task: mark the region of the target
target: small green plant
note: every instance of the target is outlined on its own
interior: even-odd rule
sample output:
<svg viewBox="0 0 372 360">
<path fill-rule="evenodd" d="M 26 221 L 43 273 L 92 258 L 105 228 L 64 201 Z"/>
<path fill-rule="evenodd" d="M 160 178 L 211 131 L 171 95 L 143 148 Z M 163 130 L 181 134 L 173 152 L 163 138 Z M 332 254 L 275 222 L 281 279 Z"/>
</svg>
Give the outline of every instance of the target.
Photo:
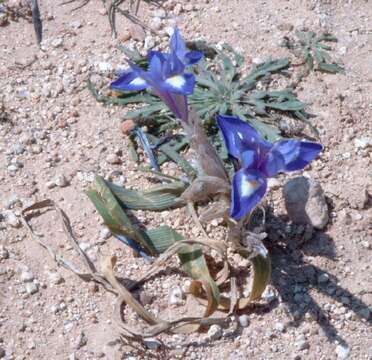
<svg viewBox="0 0 372 360">
<path fill-rule="evenodd" d="M 331 73 L 339 73 L 344 71 L 343 67 L 334 62 L 328 52 L 332 50 L 332 47 L 327 43 L 337 42 L 337 38 L 331 34 L 325 33 L 318 36 L 315 32 L 309 31 L 298 31 L 295 33 L 298 40 L 291 39 L 287 37 L 284 38 L 283 46 L 295 51 L 300 51 L 305 63 L 308 67 L 309 70 L 316 70 Z"/>
</svg>

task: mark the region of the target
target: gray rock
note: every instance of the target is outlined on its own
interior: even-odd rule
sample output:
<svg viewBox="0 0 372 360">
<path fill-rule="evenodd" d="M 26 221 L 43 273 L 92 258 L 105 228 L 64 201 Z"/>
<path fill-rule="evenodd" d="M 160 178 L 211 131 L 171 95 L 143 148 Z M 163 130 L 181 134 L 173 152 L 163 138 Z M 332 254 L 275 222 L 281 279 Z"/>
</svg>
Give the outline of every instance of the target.
<svg viewBox="0 0 372 360">
<path fill-rule="evenodd" d="M 275 322 L 274 329 L 277 331 L 281 333 L 283 333 L 285 330 L 286 329 L 285 324 L 284 324 L 281 322 L 277 322 L 276 324 Z"/>
<path fill-rule="evenodd" d="M 327 225 L 329 218 L 328 209 L 323 190 L 320 185 L 316 180 L 306 178 L 302 176 L 289 180 L 285 185 L 283 191 L 287 212 L 291 220 L 295 223 L 305 224 L 310 225 L 318 229 L 322 229 Z"/>
<path fill-rule="evenodd" d="M 22 272 L 20 277 L 22 282 L 29 283 L 27 282 L 32 282 L 34 280 L 34 276 L 31 271 L 30 271 L 27 270 Z"/>
<path fill-rule="evenodd" d="M 19 228 L 21 225 L 20 221 L 14 213 L 14 212 L 10 210 L 7 210 L 2 213 L 6 223 L 7 224 L 14 228 Z"/>
<path fill-rule="evenodd" d="M 238 319 L 240 326 L 244 327 L 248 327 L 250 322 L 249 319 L 248 315 L 244 314 L 240 316 L 239 317 Z"/>
<path fill-rule="evenodd" d="M 362 318 L 368 321 L 369 320 L 371 311 L 370 310 L 368 307 L 366 307 L 358 311 L 358 315 Z"/>
<path fill-rule="evenodd" d="M 317 282 L 320 284 L 324 284 L 328 282 L 329 280 L 329 275 L 326 273 L 322 273 L 322 274 L 318 276 Z"/>
<path fill-rule="evenodd" d="M 53 285 L 58 285 L 64 282 L 64 279 L 58 272 L 54 271 L 50 271 L 52 272 L 48 272 L 48 276 L 49 282 Z"/>
<path fill-rule="evenodd" d="M 212 325 L 211 325 L 208 331 L 208 337 L 212 340 L 217 340 L 221 338 L 223 333 L 221 326 L 217 325 L 218 324 L 214 324 Z"/>
<path fill-rule="evenodd" d="M 111 237 L 111 232 L 109 228 L 105 227 L 100 230 L 99 239 L 102 240 L 106 240 Z"/>
<path fill-rule="evenodd" d="M 308 341 L 306 339 L 302 338 L 297 341 L 296 341 L 295 345 L 297 349 L 301 351 L 302 350 L 304 350 L 309 349 L 310 345 Z"/>
<path fill-rule="evenodd" d="M 339 344 L 338 346 L 337 344 L 336 350 L 337 358 L 341 360 L 346 360 L 349 356 L 350 352 L 350 348 L 346 345 L 343 345 Z"/>
<path fill-rule="evenodd" d="M 84 332 L 81 332 L 78 337 L 76 341 L 76 342 L 75 348 L 78 350 L 83 347 L 87 344 L 88 340 Z"/>
<path fill-rule="evenodd" d="M 146 347 L 151 350 L 156 350 L 160 348 L 161 346 L 161 342 L 158 340 L 154 338 L 149 338 L 145 340 L 144 340 Z"/>
<path fill-rule="evenodd" d="M 120 164 L 121 162 L 120 158 L 115 154 L 110 154 L 106 157 L 106 161 L 110 164 Z"/>
<path fill-rule="evenodd" d="M 172 305 L 181 305 L 183 302 L 183 296 L 184 296 L 183 292 L 181 288 L 177 286 L 178 287 L 172 287 L 174 288 L 170 289 L 169 296 L 169 304 Z"/>
<path fill-rule="evenodd" d="M 27 294 L 31 295 L 37 293 L 38 291 L 38 286 L 37 284 L 33 282 L 28 282 L 30 283 L 26 283 L 25 287 Z"/>
<path fill-rule="evenodd" d="M 58 176 L 57 176 L 54 182 L 55 182 L 56 185 L 60 187 L 65 187 L 69 185 L 69 183 L 65 176 L 62 174 Z"/>
<path fill-rule="evenodd" d="M 57 48 L 62 46 L 63 44 L 63 38 L 58 38 L 54 39 L 51 43 L 52 47 Z"/>
<path fill-rule="evenodd" d="M 9 253 L 7 249 L 2 245 L 0 245 L 0 261 L 3 260 L 8 259 L 9 257 Z"/>
</svg>

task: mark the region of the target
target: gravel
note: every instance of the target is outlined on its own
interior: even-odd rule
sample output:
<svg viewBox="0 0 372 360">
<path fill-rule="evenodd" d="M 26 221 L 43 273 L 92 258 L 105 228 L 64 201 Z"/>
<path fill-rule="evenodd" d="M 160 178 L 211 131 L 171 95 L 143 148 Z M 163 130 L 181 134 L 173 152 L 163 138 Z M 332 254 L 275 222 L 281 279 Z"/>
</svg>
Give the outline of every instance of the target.
<svg viewBox="0 0 372 360">
<path fill-rule="evenodd" d="M 223 333 L 222 327 L 220 325 L 214 324 L 213 325 L 212 324 L 208 330 L 208 334 L 207 332 L 208 337 L 212 340 L 218 340 L 222 337 Z"/>
</svg>

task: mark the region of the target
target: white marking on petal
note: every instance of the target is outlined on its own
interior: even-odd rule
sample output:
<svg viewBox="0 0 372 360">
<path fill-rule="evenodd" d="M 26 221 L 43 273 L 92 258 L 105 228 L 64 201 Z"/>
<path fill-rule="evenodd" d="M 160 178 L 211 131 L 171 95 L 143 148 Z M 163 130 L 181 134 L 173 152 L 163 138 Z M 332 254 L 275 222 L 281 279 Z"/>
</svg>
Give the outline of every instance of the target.
<svg viewBox="0 0 372 360">
<path fill-rule="evenodd" d="M 130 82 L 130 85 L 138 86 L 142 86 L 146 85 L 146 81 L 143 79 L 139 77 L 138 77 L 134 79 Z"/>
<path fill-rule="evenodd" d="M 240 139 L 243 140 L 243 134 L 242 133 L 238 131 L 237 134 Z"/>
<path fill-rule="evenodd" d="M 252 195 L 260 185 L 260 182 L 256 180 L 253 180 L 243 179 L 242 194 L 241 192 L 242 197 L 247 197 Z"/>
<path fill-rule="evenodd" d="M 184 86 L 186 82 L 185 78 L 183 76 L 179 75 L 175 75 L 175 76 L 168 78 L 165 82 L 173 87 L 181 90 Z"/>
</svg>

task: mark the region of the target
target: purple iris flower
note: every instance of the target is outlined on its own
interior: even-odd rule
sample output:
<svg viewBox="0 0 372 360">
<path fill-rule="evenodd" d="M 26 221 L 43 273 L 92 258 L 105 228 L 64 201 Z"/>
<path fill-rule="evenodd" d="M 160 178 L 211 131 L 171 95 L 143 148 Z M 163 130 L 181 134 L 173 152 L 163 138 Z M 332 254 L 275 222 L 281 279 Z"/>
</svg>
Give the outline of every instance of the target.
<svg viewBox="0 0 372 360">
<path fill-rule="evenodd" d="M 231 217 L 238 220 L 250 213 L 258 204 L 265 195 L 267 188 L 267 178 L 276 176 L 279 172 L 287 172 L 300 170 L 307 166 L 310 162 L 316 158 L 323 148 L 321 144 L 312 142 L 296 140 L 283 140 L 272 143 L 267 141 L 251 126 L 237 117 L 218 115 L 217 120 L 218 124 L 222 132 L 229 155 L 238 161 L 240 169 L 235 173 L 233 178 L 231 208 Z"/>
<path fill-rule="evenodd" d="M 186 122 L 188 121 L 188 108 L 187 95 L 192 95 L 196 80 L 193 74 L 185 72 L 185 68 L 198 62 L 203 57 L 202 53 L 195 51 L 188 52 L 186 48 L 185 42 L 177 28 L 175 28 L 170 44 L 170 53 L 164 53 L 157 51 L 152 51 L 148 54 L 149 66 L 147 71 L 133 63 L 129 63 L 131 70 L 125 72 L 115 81 L 111 85 L 112 89 L 120 91 L 136 91 L 143 90 L 150 87 L 163 101 L 178 118 Z"/>
</svg>

